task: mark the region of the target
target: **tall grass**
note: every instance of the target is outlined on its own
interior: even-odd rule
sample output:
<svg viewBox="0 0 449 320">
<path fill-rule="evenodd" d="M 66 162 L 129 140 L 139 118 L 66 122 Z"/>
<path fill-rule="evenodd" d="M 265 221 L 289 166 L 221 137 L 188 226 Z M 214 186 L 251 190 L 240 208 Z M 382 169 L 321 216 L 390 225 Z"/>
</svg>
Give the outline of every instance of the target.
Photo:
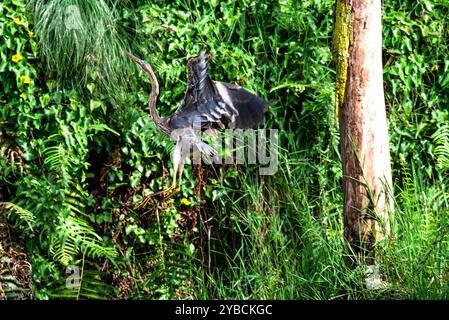
<svg viewBox="0 0 449 320">
<path fill-rule="evenodd" d="M 52 84 L 60 89 L 72 88 L 86 92 L 93 92 L 96 86 L 96 94 L 115 95 L 121 92 L 126 83 L 125 79 L 129 79 L 129 65 L 123 52 L 129 50 L 130 34 L 126 32 L 124 20 L 120 20 L 120 15 L 117 9 L 119 5 L 115 2 L 104 0 L 95 1 L 89 0 L 52 0 L 48 1 L 38 0 L 33 0 L 28 3 L 34 17 L 34 27 L 37 34 L 46 74 L 57 81 Z"/>
<path fill-rule="evenodd" d="M 404 177 L 395 182 L 395 210 L 392 221 L 392 237 L 378 248 L 383 260 L 377 262 L 383 280 L 387 282 L 387 287 L 376 290 L 368 290 L 365 285 L 366 267 L 362 261 L 355 269 L 347 267 L 344 256 L 352 251 L 343 238 L 342 211 L 342 195 L 338 181 L 323 190 L 320 198 L 315 197 L 308 178 L 312 172 L 318 169 L 316 165 L 311 165 L 305 152 L 283 153 L 279 170 L 278 177 L 260 178 L 251 172 L 241 175 L 241 198 L 232 197 L 236 190 L 223 186 L 227 195 L 215 207 L 209 223 L 217 226 L 212 229 L 210 241 L 211 261 L 204 260 L 197 273 L 197 298 L 209 299 L 449 299 L 448 273 L 449 269 L 449 205 L 446 187 L 426 184 L 422 179 L 422 172 L 413 167 L 403 167 Z M 212 268 L 207 268 L 207 264 L 212 264 Z"/>
<path fill-rule="evenodd" d="M 395 167 L 394 192 L 395 210 L 392 214 L 392 237 L 377 248 L 383 258 L 377 264 L 387 287 L 369 291 L 366 286 L 366 265 L 361 261 L 356 268 L 349 268 L 345 261 L 351 249 L 343 237 L 342 177 L 339 149 L 339 134 L 333 123 L 333 72 L 325 65 L 317 65 L 317 54 L 324 60 L 326 55 L 325 47 L 331 31 L 329 21 L 313 19 L 331 2 L 322 1 L 308 7 L 316 10 L 314 16 L 298 14 L 301 5 L 291 3 L 294 16 L 284 11 L 279 25 L 271 29 L 262 15 L 251 18 L 263 43 L 263 55 L 257 56 L 273 62 L 269 71 L 257 75 L 272 86 L 270 97 L 274 97 L 276 103 L 271 107 L 269 120 L 266 126 L 280 128 L 280 157 L 278 173 L 272 177 L 258 176 L 257 170 L 242 169 L 234 180 L 227 178 L 222 179 L 222 196 L 214 206 L 205 209 L 203 213 L 208 223 L 203 232 L 208 239 L 207 253 L 198 268 L 196 282 L 196 298 L 211 299 L 442 299 L 448 298 L 449 244 L 447 236 L 449 223 L 447 175 L 428 180 L 428 172 L 394 158 Z M 294 70 L 287 63 L 288 53 L 281 48 L 289 39 L 280 39 L 285 29 L 301 31 L 301 47 L 294 47 L 301 57 L 300 69 Z M 393 135 L 392 144 L 399 143 L 397 136 Z M 244 26 L 237 24 L 234 29 L 236 33 Z M 244 48 L 248 45 L 242 40 L 238 45 Z M 281 78 L 288 68 L 288 78 Z M 284 53 L 280 64 L 280 50 Z M 314 68 L 320 70 L 312 74 Z"/>
<path fill-rule="evenodd" d="M 393 236 L 390 247 L 385 249 L 385 255 L 383 263 L 384 268 L 398 294 L 403 297 L 418 299 L 449 299 L 448 273 L 449 269 L 449 240 L 448 236 L 449 226 L 449 212 L 447 188 L 444 181 L 440 181 L 435 184 L 426 183 L 423 179 L 425 173 L 418 169 L 412 164 L 408 168 L 403 163 L 403 184 L 396 186 L 396 204 L 397 208 L 394 215 Z"/>
</svg>

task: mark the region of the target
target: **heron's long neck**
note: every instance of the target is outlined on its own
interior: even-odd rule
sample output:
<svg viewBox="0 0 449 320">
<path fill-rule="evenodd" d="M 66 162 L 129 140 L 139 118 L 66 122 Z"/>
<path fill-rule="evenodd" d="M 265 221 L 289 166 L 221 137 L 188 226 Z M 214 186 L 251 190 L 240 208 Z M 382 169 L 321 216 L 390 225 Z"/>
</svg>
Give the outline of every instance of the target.
<svg viewBox="0 0 449 320">
<path fill-rule="evenodd" d="M 150 114 L 158 129 L 165 134 L 170 135 L 171 131 L 170 127 L 168 126 L 168 122 L 166 118 L 161 118 L 158 113 L 156 107 L 157 99 L 159 95 L 159 87 L 158 82 L 154 73 L 151 66 L 148 63 L 148 71 L 146 68 L 145 70 L 149 77 L 151 82 L 152 88 L 151 92 L 149 96 L 149 108 Z"/>
</svg>

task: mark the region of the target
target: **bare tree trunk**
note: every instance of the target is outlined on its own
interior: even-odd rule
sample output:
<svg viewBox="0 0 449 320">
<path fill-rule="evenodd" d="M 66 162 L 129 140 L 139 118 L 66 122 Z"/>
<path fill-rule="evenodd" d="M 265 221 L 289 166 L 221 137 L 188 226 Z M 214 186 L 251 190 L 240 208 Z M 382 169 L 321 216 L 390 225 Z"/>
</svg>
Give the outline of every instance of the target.
<svg viewBox="0 0 449 320">
<path fill-rule="evenodd" d="M 393 210 L 392 199 L 390 158 L 382 75 L 382 43 L 381 0 L 336 0 L 336 16 L 334 32 L 334 51 L 337 68 L 336 93 L 336 108 L 339 115 L 343 169 L 344 211 L 345 236 L 357 253 L 372 254 L 375 243 L 390 233 L 389 214 Z"/>
</svg>

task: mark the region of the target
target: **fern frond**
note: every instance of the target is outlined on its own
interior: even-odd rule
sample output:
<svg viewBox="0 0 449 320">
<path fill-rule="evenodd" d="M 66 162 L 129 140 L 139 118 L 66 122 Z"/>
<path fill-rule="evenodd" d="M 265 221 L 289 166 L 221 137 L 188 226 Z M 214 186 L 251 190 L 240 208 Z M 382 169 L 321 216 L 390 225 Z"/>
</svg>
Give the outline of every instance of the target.
<svg viewBox="0 0 449 320">
<path fill-rule="evenodd" d="M 72 168 L 75 161 L 72 155 L 66 150 L 62 144 L 57 144 L 59 145 L 46 147 L 43 151 L 44 159 L 44 164 L 48 167 L 50 171 L 59 172 L 64 172 L 68 169 Z"/>
<path fill-rule="evenodd" d="M 437 158 L 437 166 L 439 169 L 446 170 L 449 166 L 449 125 L 445 125 L 437 129 L 437 130 L 431 137 L 435 145 L 435 154 Z"/>
<path fill-rule="evenodd" d="M 81 189 L 81 190 L 74 189 L 70 191 L 68 189 L 65 193 L 64 202 L 64 204 L 68 206 L 68 207 L 72 213 L 77 216 L 81 216 L 85 215 L 85 205 L 83 201 L 86 199 L 81 199 L 81 195 L 85 192 Z M 76 186 L 73 188 L 77 188 Z"/>
<path fill-rule="evenodd" d="M 17 277 L 10 274 L 6 274 L 2 275 L 0 273 L 0 299 L 15 300 L 19 300 L 30 299 L 31 295 L 31 289 L 24 287 L 20 280 Z"/>
<path fill-rule="evenodd" d="M 8 210 L 9 216 L 11 213 L 15 213 L 18 218 L 26 223 L 31 231 L 33 231 L 33 226 L 36 220 L 36 218 L 34 214 L 30 211 L 23 208 L 22 207 L 10 202 L 4 202 L 0 204 L 0 205 L 7 210 Z"/>
<path fill-rule="evenodd" d="M 189 284 L 192 277 L 191 273 L 193 260 L 192 257 L 188 256 L 183 248 L 181 248 L 182 244 L 172 243 L 167 241 L 163 241 L 162 245 L 164 249 L 153 255 L 146 257 L 142 263 L 147 266 L 146 270 L 142 273 L 143 277 L 143 289 L 150 292 L 154 298 L 170 299 L 177 298 L 185 298 L 185 296 L 193 296 L 192 288 Z"/>
<path fill-rule="evenodd" d="M 79 248 L 88 255 L 94 257 L 103 257 L 111 259 L 117 256 L 115 249 L 111 247 L 107 247 L 102 243 L 102 239 L 88 223 L 80 218 L 76 217 L 70 217 L 66 220 L 68 228 L 73 232 L 72 239 Z"/>
<path fill-rule="evenodd" d="M 53 259 L 58 261 L 65 266 L 69 265 L 80 251 L 93 258 L 102 257 L 112 259 L 118 255 L 113 247 L 107 247 L 102 243 L 102 239 L 87 222 L 79 218 L 70 215 L 59 224 L 56 229 L 58 237 L 53 239 L 50 249 Z"/>
<path fill-rule="evenodd" d="M 116 131 L 111 128 L 105 124 L 94 124 L 89 127 L 90 130 L 95 130 L 97 132 L 109 131 L 118 136 L 120 136 L 120 134 Z"/>
<path fill-rule="evenodd" d="M 95 270 L 84 270 L 81 275 L 77 278 L 75 283 L 68 286 L 64 284 L 60 286 L 50 293 L 51 298 L 68 299 L 89 299 L 102 300 L 111 298 L 116 296 L 118 292 L 118 289 L 111 286 L 102 281 L 102 273 Z"/>
<path fill-rule="evenodd" d="M 407 167 L 405 159 L 402 157 L 400 157 L 401 171 L 403 176 L 402 180 L 404 185 L 404 187 L 407 192 L 407 194 L 411 195 L 415 194 L 416 191 L 414 185 L 409 169 Z"/>
<path fill-rule="evenodd" d="M 74 260 L 75 255 L 77 255 L 79 251 L 74 242 L 72 238 L 68 238 L 61 242 L 58 238 L 54 238 L 54 239 L 50 247 L 49 251 L 52 256 L 54 260 L 59 261 L 62 265 L 67 266 Z"/>
</svg>

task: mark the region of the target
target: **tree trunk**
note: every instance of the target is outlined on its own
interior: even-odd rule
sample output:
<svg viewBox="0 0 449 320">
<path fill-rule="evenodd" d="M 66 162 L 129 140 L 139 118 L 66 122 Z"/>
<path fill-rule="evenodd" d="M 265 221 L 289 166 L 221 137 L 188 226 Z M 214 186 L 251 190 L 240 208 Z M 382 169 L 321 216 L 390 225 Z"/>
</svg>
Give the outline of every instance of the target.
<svg viewBox="0 0 449 320">
<path fill-rule="evenodd" d="M 334 31 L 334 52 L 337 68 L 336 91 L 336 109 L 340 124 L 341 148 L 343 167 L 344 214 L 345 237 L 356 251 L 371 260 L 374 245 L 390 233 L 389 214 L 393 210 L 392 201 L 392 186 L 389 148 L 382 74 L 382 43 L 381 0 L 336 0 L 336 17 Z"/>
</svg>

